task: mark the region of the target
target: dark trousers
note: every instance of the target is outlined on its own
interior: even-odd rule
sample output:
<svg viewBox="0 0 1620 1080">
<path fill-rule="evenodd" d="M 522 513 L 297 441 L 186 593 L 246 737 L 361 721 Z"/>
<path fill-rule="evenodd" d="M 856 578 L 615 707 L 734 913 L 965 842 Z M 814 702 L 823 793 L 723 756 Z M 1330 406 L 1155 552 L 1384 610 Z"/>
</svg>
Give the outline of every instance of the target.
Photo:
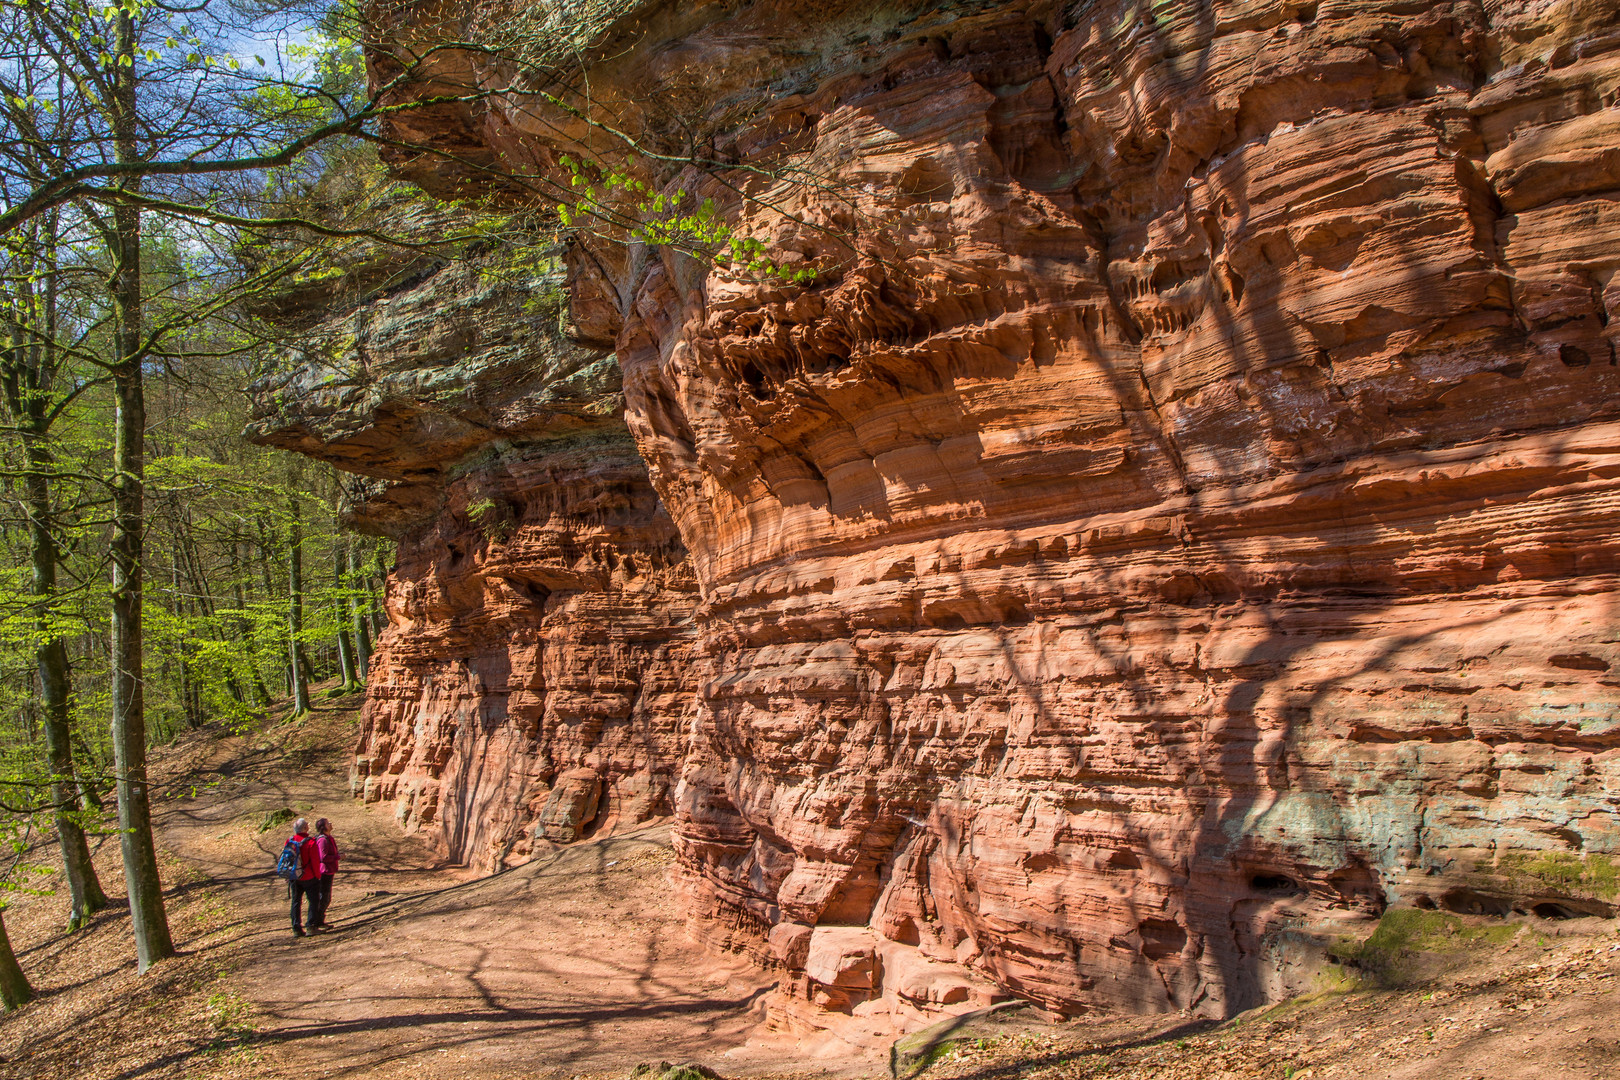
<svg viewBox="0 0 1620 1080">
<path fill-rule="evenodd" d="M 291 881 L 291 922 L 295 930 L 303 930 L 303 923 L 301 919 L 301 909 L 304 899 L 308 897 L 309 924 L 312 929 L 319 921 L 320 912 L 319 889 L 319 878 L 307 880 Z"/>
<path fill-rule="evenodd" d="M 330 903 L 333 874 L 327 873 L 321 875 L 316 879 L 318 907 L 314 915 L 315 924 L 323 926 L 326 922 L 326 916 Z"/>
</svg>

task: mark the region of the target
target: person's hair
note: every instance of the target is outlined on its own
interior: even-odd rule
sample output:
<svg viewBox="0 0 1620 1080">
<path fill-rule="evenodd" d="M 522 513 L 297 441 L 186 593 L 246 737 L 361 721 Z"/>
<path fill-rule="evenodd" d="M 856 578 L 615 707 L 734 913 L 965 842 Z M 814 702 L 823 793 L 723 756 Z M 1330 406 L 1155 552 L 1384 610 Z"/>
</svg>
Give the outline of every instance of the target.
<svg viewBox="0 0 1620 1080">
<path fill-rule="evenodd" d="M 293 826 L 295 835 L 304 835 L 309 833 L 309 823 L 307 819 L 300 817 L 294 822 Z"/>
<path fill-rule="evenodd" d="M 324 833 L 330 825 L 329 819 L 323 817 L 316 820 L 314 828 L 316 833 Z"/>
</svg>

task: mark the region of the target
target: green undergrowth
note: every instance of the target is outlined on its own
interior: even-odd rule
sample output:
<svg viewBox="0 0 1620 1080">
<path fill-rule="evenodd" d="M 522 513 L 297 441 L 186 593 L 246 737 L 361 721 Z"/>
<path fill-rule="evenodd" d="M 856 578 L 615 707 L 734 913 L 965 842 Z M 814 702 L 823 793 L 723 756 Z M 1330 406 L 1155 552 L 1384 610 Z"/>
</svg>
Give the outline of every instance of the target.
<svg viewBox="0 0 1620 1080">
<path fill-rule="evenodd" d="M 990 1040 L 968 1038 L 960 1039 L 952 1039 L 946 1038 L 927 1046 L 923 1051 L 911 1060 L 905 1075 L 916 1076 L 926 1071 L 945 1058 L 960 1045 L 968 1043 L 980 1048 L 985 1048 Z M 896 1071 L 891 1063 L 891 1072 Z"/>
<path fill-rule="evenodd" d="M 1614 899 L 1620 892 L 1620 869 L 1610 857 L 1602 855 L 1579 855 L 1569 852 L 1511 852 L 1501 856 L 1497 869 L 1526 891 L 1533 891 L 1536 885 L 1568 895 L 1587 895 L 1606 900 Z"/>
<path fill-rule="evenodd" d="M 264 833 L 293 820 L 297 815 L 293 809 L 284 807 L 270 812 L 265 815 L 258 827 L 259 833 Z"/>
<path fill-rule="evenodd" d="M 256 1031 L 251 1021 L 252 1007 L 240 994 L 233 990 L 219 990 L 207 997 L 204 1004 L 211 1029 L 211 1037 L 205 1049 L 206 1053 L 216 1054 L 238 1049 L 252 1041 Z"/>
<path fill-rule="evenodd" d="M 645 1062 L 637 1065 L 629 1075 L 630 1080 L 721 1080 L 720 1076 L 711 1069 L 696 1063 L 688 1063 L 672 1065 L 666 1060 L 654 1063 Z"/>
<path fill-rule="evenodd" d="M 1318 973 L 1314 987 L 1308 991 L 1256 1010 L 1253 1019 L 1263 1022 L 1274 1022 L 1307 1012 L 1327 1002 L 1342 999 L 1353 993 L 1366 989 L 1365 981 L 1352 971 L 1339 967 Z M 1244 1018 L 1241 1014 L 1230 1023 L 1235 1030 L 1243 1023 Z M 1180 1039 L 1176 1044 L 1179 1049 L 1186 1049 L 1187 1039 Z"/>
<path fill-rule="evenodd" d="M 1372 935 L 1364 940 L 1343 939 L 1329 949 L 1329 955 L 1341 963 L 1359 970 L 1382 985 L 1401 985 L 1419 976 L 1423 954 L 1443 954 L 1483 946 L 1504 945 L 1519 932 L 1520 927 L 1508 924 L 1472 925 L 1460 917 L 1440 911 L 1401 908 L 1386 911 Z"/>
</svg>

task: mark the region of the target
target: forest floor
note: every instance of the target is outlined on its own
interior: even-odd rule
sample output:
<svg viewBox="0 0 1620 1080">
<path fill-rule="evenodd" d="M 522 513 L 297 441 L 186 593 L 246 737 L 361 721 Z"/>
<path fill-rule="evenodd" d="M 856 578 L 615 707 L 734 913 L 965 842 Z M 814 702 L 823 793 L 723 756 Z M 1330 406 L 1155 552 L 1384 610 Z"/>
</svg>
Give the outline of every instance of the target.
<svg viewBox="0 0 1620 1080">
<path fill-rule="evenodd" d="M 201 731 L 153 753 L 154 818 L 178 956 L 137 977 L 126 910 L 105 913 L 82 935 L 60 936 L 67 906 L 59 897 L 29 898 L 6 913 L 13 941 L 41 999 L 0 1024 L 0 1076 L 82 1080 L 184 1077 L 490 1078 L 623 1074 L 649 1056 L 710 1061 L 741 1048 L 764 1017 L 760 1001 L 772 981 L 742 961 L 710 956 L 688 941 L 671 896 L 667 824 L 572 847 L 484 879 L 438 861 L 426 843 L 401 833 L 387 806 L 367 806 L 349 797 L 347 763 L 355 740 L 354 700 L 327 700 L 304 720 L 241 736 Z M 333 930 L 301 939 L 292 935 L 286 886 L 270 873 L 291 824 L 261 827 L 281 810 L 330 818 L 344 856 L 328 918 Z M 115 837 L 97 855 L 108 893 L 123 892 Z"/>
<path fill-rule="evenodd" d="M 347 796 L 356 700 L 326 698 L 313 716 L 244 735 L 199 731 L 153 754 L 155 808 L 171 925 L 180 954 L 137 976 L 114 836 L 103 839 L 97 864 L 116 905 L 75 936 L 61 934 L 67 906 L 61 896 L 21 897 L 5 913 L 12 940 L 40 998 L 0 1023 L 0 1076 L 22 1080 L 209 1080 L 342 1077 L 357 1080 L 510 1080 L 549 1077 L 625 1078 L 643 1060 L 695 1061 L 727 1077 L 889 1074 L 887 1056 L 855 1053 L 818 1061 L 761 1022 L 770 978 L 740 962 L 703 953 L 686 939 L 671 890 L 666 825 L 585 842 L 489 878 L 439 863 L 426 843 L 401 833 L 386 807 L 365 806 Z M 998 1013 L 928 1039 L 900 1075 L 935 1080 L 1234 1080 L 1239 1077 L 1290 1080 L 1620 1080 L 1620 938 L 1610 920 L 1502 922 L 1415 912 L 1400 928 L 1387 988 L 1346 986 L 1217 1024 L 1170 1017 L 1052 1021 L 1029 1009 Z M 282 809 L 330 818 L 346 857 L 334 893 L 331 932 L 299 940 L 291 935 L 285 889 L 268 871 L 290 828 L 260 826 Z"/>
</svg>

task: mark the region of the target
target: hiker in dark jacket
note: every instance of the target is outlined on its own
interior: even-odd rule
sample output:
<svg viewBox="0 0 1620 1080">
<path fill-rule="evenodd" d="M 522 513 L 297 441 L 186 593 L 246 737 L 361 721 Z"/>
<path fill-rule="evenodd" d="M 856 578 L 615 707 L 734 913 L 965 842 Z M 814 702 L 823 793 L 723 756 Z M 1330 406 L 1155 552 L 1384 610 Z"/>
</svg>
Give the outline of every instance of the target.
<svg viewBox="0 0 1620 1080">
<path fill-rule="evenodd" d="M 330 927 L 325 917 L 330 904 L 333 877 L 338 868 L 339 854 L 335 840 L 331 834 L 331 824 L 328 818 L 319 818 L 315 825 L 316 834 L 313 841 L 316 853 L 318 876 L 318 909 L 315 914 L 315 926 L 322 929 Z"/>
<path fill-rule="evenodd" d="M 306 818 L 298 818 L 294 824 L 294 835 L 287 841 L 288 845 L 295 845 L 298 849 L 300 872 L 298 878 L 290 882 L 291 890 L 291 919 L 294 936 L 301 937 L 306 934 L 301 916 L 301 909 L 305 898 L 308 898 L 310 932 L 314 932 L 320 920 L 319 897 L 319 875 L 316 845 L 309 836 L 309 824 Z"/>
</svg>

